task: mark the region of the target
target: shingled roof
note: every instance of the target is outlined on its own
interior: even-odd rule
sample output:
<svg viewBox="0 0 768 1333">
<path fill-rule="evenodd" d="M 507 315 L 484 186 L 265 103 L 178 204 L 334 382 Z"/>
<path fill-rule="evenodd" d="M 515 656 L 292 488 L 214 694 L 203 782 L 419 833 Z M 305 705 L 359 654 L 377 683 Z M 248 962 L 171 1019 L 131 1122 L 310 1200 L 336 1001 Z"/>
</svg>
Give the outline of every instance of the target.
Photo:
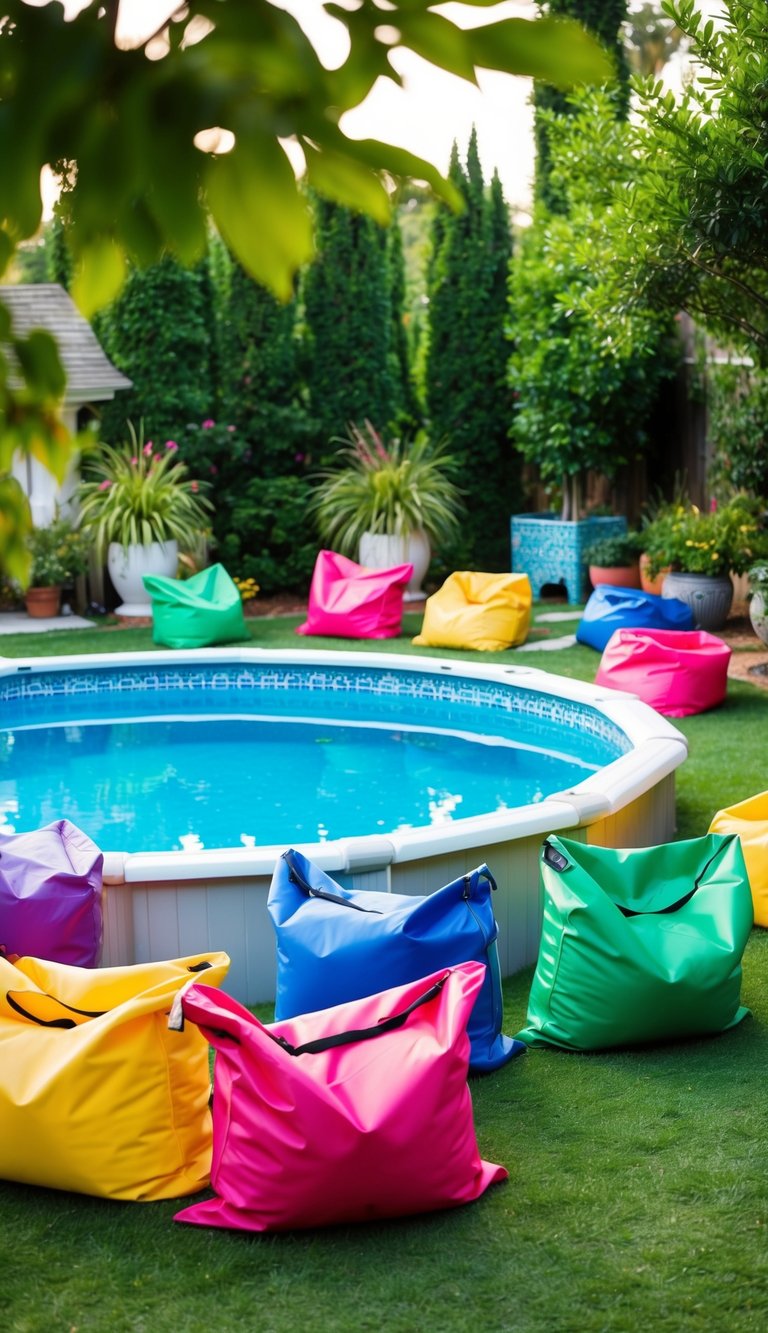
<svg viewBox="0 0 768 1333">
<path fill-rule="evenodd" d="M 36 284 L 0 285 L 0 299 L 10 312 L 14 336 L 23 337 L 35 329 L 45 329 L 55 337 L 67 378 L 64 402 L 68 405 L 82 404 L 112 399 L 116 391 L 132 388 L 132 382 L 117 369 L 106 356 L 89 323 L 80 313 L 66 290 L 58 284 Z"/>
</svg>

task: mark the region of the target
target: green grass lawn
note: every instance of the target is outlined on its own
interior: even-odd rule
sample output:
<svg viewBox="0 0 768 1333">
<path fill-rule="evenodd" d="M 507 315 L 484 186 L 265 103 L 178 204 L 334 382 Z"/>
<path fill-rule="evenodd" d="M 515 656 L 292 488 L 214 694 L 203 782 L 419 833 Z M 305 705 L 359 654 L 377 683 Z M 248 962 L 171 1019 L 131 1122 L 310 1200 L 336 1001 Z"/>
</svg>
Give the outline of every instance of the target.
<svg viewBox="0 0 768 1333">
<path fill-rule="evenodd" d="M 717 1038 L 590 1056 L 534 1049 L 499 1072 L 471 1083 L 482 1154 L 507 1166 L 511 1178 L 470 1207 L 416 1219 L 271 1237 L 198 1230 L 172 1224 L 177 1202 L 130 1206 L 0 1182 L 0 1246 L 4 1326 L 13 1333 L 145 1333 L 255 1330 L 259 1333 L 355 1333 L 359 1330 L 544 1333 L 763 1330 L 768 1323 L 768 1119 L 764 1075 L 768 1058 L 768 931 L 754 930 L 745 955 L 743 999 L 753 1012 L 738 1028 Z M 716 711 L 676 723 L 689 739 L 691 756 L 678 773 L 679 837 L 702 835 L 716 809 L 768 786 L 765 746 L 768 694 L 749 684 L 730 683 L 726 704 Z M 150 630 L 102 629 L 0 638 L 0 654 L 11 657 L 152 648 Z M 594 679 L 598 654 L 580 646 L 556 652 L 490 654 L 482 660 L 519 662 L 587 680 Z M 248 622 L 253 642 L 264 647 L 351 648 L 347 641 L 296 638 L 298 617 Z M 531 972 L 504 982 L 506 1032 L 524 1024 Z M 353 645 L 363 651 L 414 651 L 406 639 Z M 410 615 L 404 629 L 415 634 L 421 617 Z M 569 625 L 551 625 L 552 636 L 567 632 Z"/>
</svg>

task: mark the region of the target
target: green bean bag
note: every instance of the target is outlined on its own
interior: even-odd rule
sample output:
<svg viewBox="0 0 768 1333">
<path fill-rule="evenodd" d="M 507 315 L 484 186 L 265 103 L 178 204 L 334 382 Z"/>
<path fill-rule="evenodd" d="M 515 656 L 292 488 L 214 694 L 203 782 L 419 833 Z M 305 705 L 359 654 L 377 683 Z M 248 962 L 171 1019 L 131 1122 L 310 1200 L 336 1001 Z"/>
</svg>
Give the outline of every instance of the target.
<svg viewBox="0 0 768 1333">
<path fill-rule="evenodd" d="M 571 1050 L 587 1051 L 720 1032 L 738 1023 L 748 1011 L 740 1005 L 741 959 L 753 921 L 752 899 L 742 849 L 737 835 L 709 834 L 701 838 L 637 850 L 614 850 L 550 836 L 544 844 L 541 863 L 544 895 L 544 915 L 539 958 L 529 998 L 527 1026 L 516 1036 L 530 1045 L 547 1044 Z"/>
<path fill-rule="evenodd" d="M 153 617 L 153 641 L 157 645 L 183 649 L 209 646 L 215 644 L 248 638 L 239 590 L 222 565 L 217 563 L 184 581 L 155 575 L 144 575 L 143 584 L 151 598 Z"/>
</svg>

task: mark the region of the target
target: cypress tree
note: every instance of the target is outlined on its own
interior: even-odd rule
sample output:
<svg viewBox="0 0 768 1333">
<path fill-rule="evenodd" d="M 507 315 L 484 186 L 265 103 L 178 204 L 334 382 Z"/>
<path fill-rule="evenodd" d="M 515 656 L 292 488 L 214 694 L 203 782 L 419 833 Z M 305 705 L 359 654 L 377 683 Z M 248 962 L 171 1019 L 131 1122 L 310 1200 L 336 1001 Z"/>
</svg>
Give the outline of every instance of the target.
<svg viewBox="0 0 768 1333">
<path fill-rule="evenodd" d="M 411 359 L 406 320 L 406 284 L 402 234 L 399 222 L 395 216 L 387 232 L 387 254 L 389 270 L 391 313 L 390 372 L 393 386 L 394 414 L 404 428 L 413 428 L 418 424 L 419 408 L 411 371 Z"/>
<path fill-rule="evenodd" d="M 238 263 L 233 263 L 226 314 L 227 415 L 250 450 L 253 470 L 263 477 L 284 475 L 295 471 L 296 453 L 303 454 L 308 421 L 300 401 L 295 333 L 296 302 L 281 303 L 265 288 L 253 280 Z"/>
<path fill-rule="evenodd" d="M 333 462 L 337 446 L 335 440 L 346 435 L 349 423 L 369 420 L 379 429 L 385 430 L 394 417 L 395 403 L 390 354 L 392 311 L 385 231 L 369 218 L 321 198 L 315 198 L 317 256 L 306 272 L 303 285 L 305 374 L 312 416 L 317 426 L 317 462 Z"/>
<path fill-rule="evenodd" d="M 618 82 L 617 111 L 623 118 L 628 113 L 630 71 L 620 30 L 628 18 L 628 0 L 549 0 L 538 7 L 551 16 L 568 17 L 578 21 L 601 41 L 615 61 Z M 567 94 L 548 84 L 536 82 L 534 88 L 536 163 L 535 197 L 552 212 L 565 212 L 565 204 L 550 179 L 551 163 L 547 126 L 538 113 L 544 110 L 566 115 L 572 109 Z"/>
<path fill-rule="evenodd" d="M 186 424 L 209 417 L 213 403 L 211 372 L 211 339 L 212 313 L 209 306 L 209 288 L 202 270 L 187 269 L 168 255 L 158 263 L 143 270 L 132 271 L 119 297 L 100 318 L 98 332 L 108 356 L 133 382 L 133 388 L 104 409 L 101 434 L 109 442 L 119 442 L 126 438 L 126 419 L 131 419 L 137 425 L 143 419 L 145 437 L 161 440 L 178 433 Z"/>
<path fill-rule="evenodd" d="M 486 193 L 474 130 L 463 169 L 455 144 L 448 173 L 464 198 L 465 208 L 459 215 L 443 210 L 435 229 L 435 250 L 430 268 L 429 315 L 425 381 L 430 429 L 435 439 L 449 438 L 451 451 L 460 461 L 460 475 L 470 517 L 462 550 L 455 556 L 469 567 L 489 570 L 509 568 L 509 516 L 518 505 L 518 469 L 508 433 L 512 412 L 512 396 L 505 379 L 509 349 L 504 335 L 507 312 L 506 278 L 512 247 L 509 222 L 500 181 L 497 175 Z"/>
</svg>

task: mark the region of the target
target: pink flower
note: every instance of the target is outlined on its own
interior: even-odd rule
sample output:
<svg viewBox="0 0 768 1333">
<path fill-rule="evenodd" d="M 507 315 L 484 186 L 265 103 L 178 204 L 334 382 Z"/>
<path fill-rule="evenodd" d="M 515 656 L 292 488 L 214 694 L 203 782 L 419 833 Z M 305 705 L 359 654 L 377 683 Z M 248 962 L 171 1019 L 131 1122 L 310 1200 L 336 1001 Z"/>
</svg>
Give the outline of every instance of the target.
<svg viewBox="0 0 768 1333">
<path fill-rule="evenodd" d="M 145 445 L 143 449 L 143 454 L 146 456 L 151 456 L 153 448 L 153 445 L 151 441 L 148 441 Z"/>
<path fill-rule="evenodd" d="M 710 501 L 710 512 L 717 512 L 717 499 L 713 497 Z"/>
<path fill-rule="evenodd" d="M 165 444 L 166 450 L 173 451 L 177 450 L 179 446 L 175 441 L 171 440 L 167 440 Z"/>
<path fill-rule="evenodd" d="M 138 458 L 134 456 L 134 457 L 131 458 L 131 464 L 135 466 L 138 462 Z"/>
<path fill-rule="evenodd" d="M 99 491 L 104 491 L 108 489 L 112 485 L 112 481 L 109 479 L 105 479 L 101 482 L 100 482 L 98 487 Z"/>
<path fill-rule="evenodd" d="M 209 469 L 211 474 L 215 474 L 214 475 L 218 473 L 218 469 L 217 465 L 213 464 L 211 464 Z"/>
<path fill-rule="evenodd" d="M 195 480 L 190 481 L 190 488 L 192 492 L 197 493 L 199 489 L 199 483 Z"/>
<path fill-rule="evenodd" d="M 228 425 L 227 427 L 227 431 L 230 432 L 234 432 L 237 428 L 233 425 Z"/>
<path fill-rule="evenodd" d="M 215 427 L 216 422 L 212 419 L 205 419 L 201 424 L 203 429 L 210 429 Z"/>
</svg>

